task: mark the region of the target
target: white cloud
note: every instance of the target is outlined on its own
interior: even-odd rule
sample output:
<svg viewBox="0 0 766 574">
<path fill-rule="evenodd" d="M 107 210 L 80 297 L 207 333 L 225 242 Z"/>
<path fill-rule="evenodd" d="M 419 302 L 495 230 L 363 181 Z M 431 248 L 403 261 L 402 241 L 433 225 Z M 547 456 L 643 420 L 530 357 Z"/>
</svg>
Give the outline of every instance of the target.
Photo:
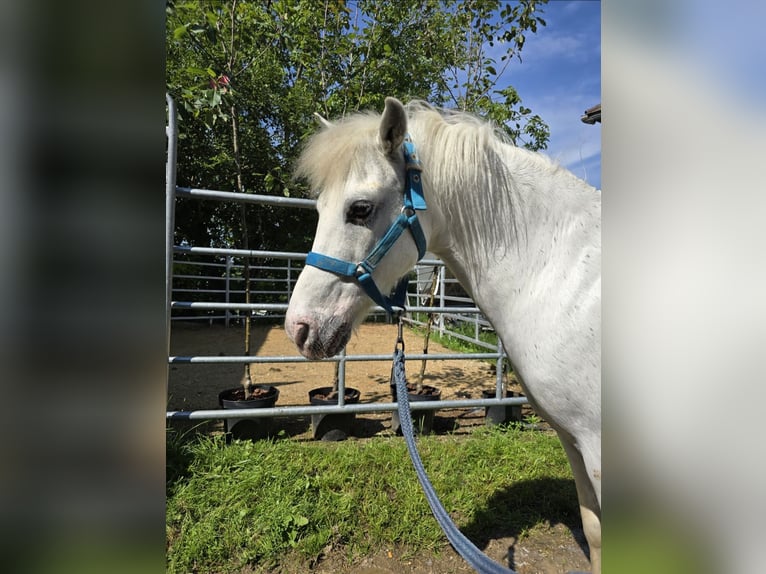
<svg viewBox="0 0 766 574">
<path fill-rule="evenodd" d="M 525 47 L 532 45 L 535 49 L 527 49 L 527 51 L 522 53 L 525 63 L 529 64 L 541 61 L 554 59 L 560 61 L 566 59 L 583 59 L 587 54 L 586 48 L 592 44 L 584 33 L 568 34 L 545 34 L 535 37 L 533 44 L 532 39 Z"/>
<path fill-rule="evenodd" d="M 551 61 L 583 63 L 593 58 L 600 59 L 600 22 L 587 18 L 574 18 L 571 8 L 580 9 L 582 2 L 575 2 L 563 8 L 556 6 L 556 10 L 549 19 L 545 11 L 542 18 L 547 19 L 547 26 L 539 28 L 537 33 L 528 35 L 522 53 L 523 63 L 533 65 Z"/>
</svg>

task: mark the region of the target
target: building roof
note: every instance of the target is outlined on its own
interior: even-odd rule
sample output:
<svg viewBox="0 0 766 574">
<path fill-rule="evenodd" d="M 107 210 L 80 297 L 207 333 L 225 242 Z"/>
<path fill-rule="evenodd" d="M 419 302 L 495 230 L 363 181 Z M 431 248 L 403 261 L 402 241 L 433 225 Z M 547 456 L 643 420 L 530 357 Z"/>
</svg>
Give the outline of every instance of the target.
<svg viewBox="0 0 766 574">
<path fill-rule="evenodd" d="M 601 105 L 600 103 L 586 110 L 585 111 L 583 116 L 581 116 L 581 121 L 587 124 L 594 125 L 596 122 L 601 123 Z"/>
</svg>

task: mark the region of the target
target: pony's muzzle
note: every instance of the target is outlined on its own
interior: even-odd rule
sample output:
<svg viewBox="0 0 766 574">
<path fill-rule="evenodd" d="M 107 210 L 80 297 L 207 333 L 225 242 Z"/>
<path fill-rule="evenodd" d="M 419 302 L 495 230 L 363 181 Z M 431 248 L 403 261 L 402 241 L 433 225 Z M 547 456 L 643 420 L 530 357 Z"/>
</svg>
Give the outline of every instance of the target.
<svg viewBox="0 0 766 574">
<path fill-rule="evenodd" d="M 299 322 L 294 325 L 294 327 L 291 334 L 288 330 L 288 334 L 295 344 L 299 349 L 303 349 L 309 336 L 310 328 L 308 324 L 303 322 Z"/>
<path fill-rule="evenodd" d="M 301 353 L 305 355 L 304 350 L 305 349 L 311 332 L 311 328 L 309 322 L 305 319 L 291 319 L 288 315 L 285 325 L 285 330 L 288 337 L 296 346 Z"/>
<path fill-rule="evenodd" d="M 351 324 L 338 317 L 332 317 L 328 320 L 321 321 L 303 316 L 293 318 L 288 316 L 285 325 L 286 333 L 296 346 L 301 354 L 305 357 L 313 360 L 331 357 L 341 351 L 351 337 Z"/>
</svg>

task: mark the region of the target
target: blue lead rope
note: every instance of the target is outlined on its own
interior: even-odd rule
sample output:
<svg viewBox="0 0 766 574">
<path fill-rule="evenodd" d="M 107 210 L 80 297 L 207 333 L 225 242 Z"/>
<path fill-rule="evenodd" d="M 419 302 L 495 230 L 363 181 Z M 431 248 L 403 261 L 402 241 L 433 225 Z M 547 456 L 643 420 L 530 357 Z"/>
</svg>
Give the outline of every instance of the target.
<svg viewBox="0 0 766 574">
<path fill-rule="evenodd" d="M 427 500 L 436 519 L 452 546 L 463 558 L 473 568 L 480 574 L 516 574 L 513 570 L 507 569 L 488 557 L 460 532 L 439 500 L 429 480 L 416 447 L 414 436 L 406 382 L 404 351 L 397 343 L 393 358 L 393 370 L 392 375 L 395 379 L 399 418 L 401 427 L 414 468 Z"/>
</svg>

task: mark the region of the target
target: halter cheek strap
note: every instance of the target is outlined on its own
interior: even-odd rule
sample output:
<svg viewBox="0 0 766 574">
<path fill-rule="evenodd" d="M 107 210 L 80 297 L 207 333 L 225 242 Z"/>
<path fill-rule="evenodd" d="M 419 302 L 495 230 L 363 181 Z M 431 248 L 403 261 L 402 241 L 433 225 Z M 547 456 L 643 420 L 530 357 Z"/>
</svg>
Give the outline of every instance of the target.
<svg viewBox="0 0 766 574">
<path fill-rule="evenodd" d="M 398 284 L 392 297 L 383 296 L 373 279 L 372 274 L 383 258 L 390 250 L 405 230 L 409 230 L 418 249 L 418 260 L 422 259 L 426 252 L 426 239 L 417 216 L 417 211 L 427 210 L 422 188 L 421 174 L 422 168 L 413 143 L 408 133 L 402 145 L 406 167 L 402 211 L 366 257 L 358 263 L 350 262 L 314 252 L 307 253 L 306 264 L 340 276 L 354 279 L 375 303 L 382 307 L 390 314 L 394 313 L 393 307 L 404 307 L 406 295 L 407 279 L 406 275 Z"/>
</svg>

